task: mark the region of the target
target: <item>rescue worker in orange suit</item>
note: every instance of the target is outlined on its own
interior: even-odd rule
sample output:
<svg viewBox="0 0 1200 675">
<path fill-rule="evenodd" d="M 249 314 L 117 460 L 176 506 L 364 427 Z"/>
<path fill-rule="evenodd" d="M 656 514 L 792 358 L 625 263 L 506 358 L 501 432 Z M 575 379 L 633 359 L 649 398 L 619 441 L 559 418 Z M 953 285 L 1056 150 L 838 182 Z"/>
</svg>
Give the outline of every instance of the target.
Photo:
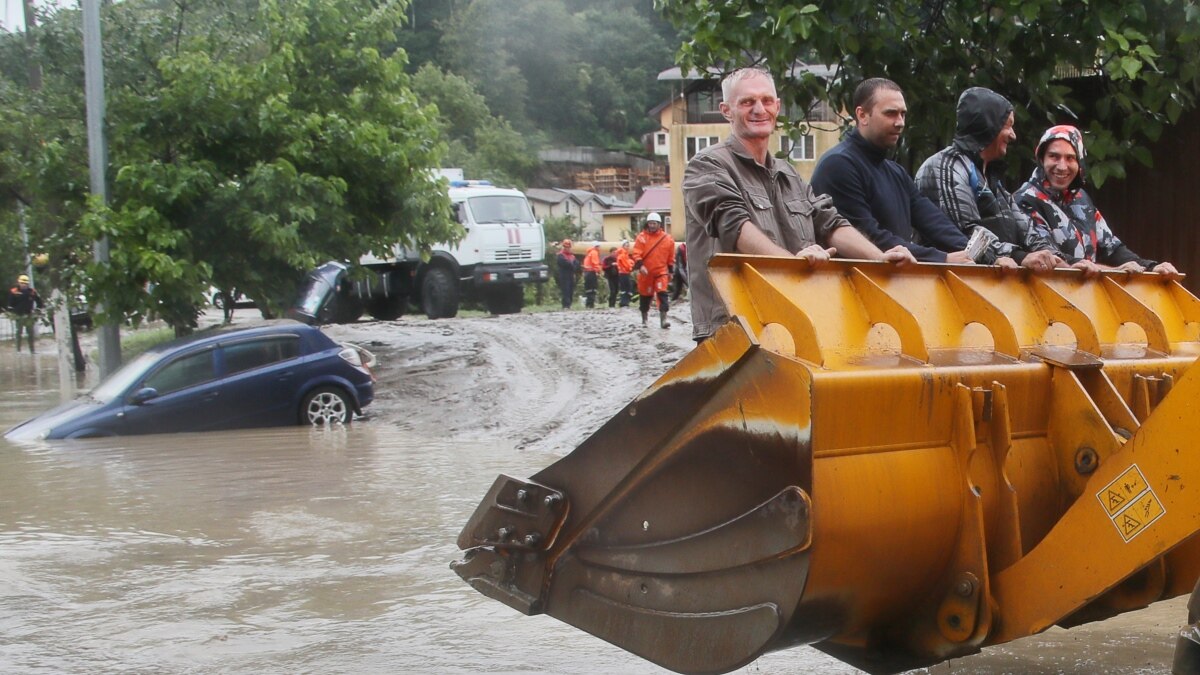
<svg viewBox="0 0 1200 675">
<path fill-rule="evenodd" d="M 618 287 L 620 292 L 620 307 L 624 308 L 629 306 L 632 294 L 632 280 L 633 260 L 630 254 L 630 242 L 627 240 L 623 240 L 617 254 Z"/>
<path fill-rule="evenodd" d="M 35 310 L 43 307 L 43 302 L 36 290 L 31 286 L 29 276 L 22 274 L 17 278 L 17 285 L 11 288 L 7 300 L 7 307 L 13 316 L 13 320 L 16 336 L 16 351 L 20 351 L 23 331 L 27 334 L 30 353 L 35 353 Z"/>
<path fill-rule="evenodd" d="M 599 275 L 603 272 L 600 257 L 600 242 L 593 242 L 585 255 L 583 263 L 583 273 L 585 304 L 586 308 L 594 308 L 598 285 Z"/>
<path fill-rule="evenodd" d="M 661 216 L 656 212 L 651 212 L 647 217 L 644 229 L 638 234 L 633 247 L 634 270 L 638 273 L 637 282 L 643 327 L 648 324 L 648 314 L 652 299 L 657 296 L 661 328 L 669 328 L 667 317 L 669 306 L 668 290 L 675 260 L 675 243 L 672 237 L 663 230 Z"/>
<path fill-rule="evenodd" d="M 608 304 L 609 308 L 615 308 L 619 287 L 619 275 L 617 267 L 617 255 L 618 247 L 613 246 L 601 262 L 608 289 Z"/>
<path fill-rule="evenodd" d="M 561 295 L 562 308 L 567 310 L 571 307 L 575 285 L 575 275 L 579 265 L 577 258 L 571 250 L 573 243 L 570 239 L 565 239 L 560 244 L 561 248 L 556 257 L 556 273 Z"/>
</svg>

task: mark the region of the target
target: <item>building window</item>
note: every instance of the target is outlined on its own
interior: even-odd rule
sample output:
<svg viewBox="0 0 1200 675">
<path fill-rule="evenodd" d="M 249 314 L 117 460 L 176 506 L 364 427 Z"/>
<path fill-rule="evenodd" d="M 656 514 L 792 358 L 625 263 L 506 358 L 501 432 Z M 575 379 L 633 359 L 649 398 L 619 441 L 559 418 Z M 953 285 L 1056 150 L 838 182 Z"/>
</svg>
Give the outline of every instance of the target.
<svg viewBox="0 0 1200 675">
<path fill-rule="evenodd" d="M 708 84 L 707 88 L 703 88 L 689 92 L 686 96 L 687 120 L 688 124 L 713 123 L 718 123 L 726 121 L 720 110 L 721 92 L 718 84 Z"/>
<path fill-rule="evenodd" d="M 690 136 L 686 138 L 686 155 L 685 159 L 689 160 L 693 157 L 700 151 L 710 146 L 719 143 L 719 137 L 715 136 Z"/>
<path fill-rule="evenodd" d="M 667 144 L 667 134 L 664 132 L 660 132 L 656 134 L 656 144 L 660 146 Z"/>
<path fill-rule="evenodd" d="M 781 137 L 781 149 L 787 150 L 789 158 L 793 161 L 812 161 L 816 159 L 815 144 L 815 137 L 810 134 L 802 136 L 796 141 L 786 136 Z"/>
</svg>

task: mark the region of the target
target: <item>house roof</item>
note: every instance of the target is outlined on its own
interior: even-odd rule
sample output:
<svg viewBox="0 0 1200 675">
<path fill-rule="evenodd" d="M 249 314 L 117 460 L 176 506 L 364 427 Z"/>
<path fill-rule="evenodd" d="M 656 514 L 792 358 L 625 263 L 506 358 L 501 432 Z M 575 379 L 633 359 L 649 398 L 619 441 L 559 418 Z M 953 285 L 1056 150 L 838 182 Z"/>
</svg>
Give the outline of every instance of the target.
<svg viewBox="0 0 1200 675">
<path fill-rule="evenodd" d="M 594 199 L 606 209 L 631 207 L 630 203 L 610 195 L 605 195 L 578 189 L 548 188 L 530 188 L 525 191 L 526 196 L 531 200 L 549 204 L 558 204 L 568 199 L 581 206 Z"/>
<path fill-rule="evenodd" d="M 651 117 L 654 118 L 663 110 L 672 104 L 675 99 L 673 98 L 668 98 L 649 110 L 647 114 Z M 659 79 L 662 80 L 661 73 Z"/>
<path fill-rule="evenodd" d="M 668 185 L 648 186 L 640 197 L 634 204 L 612 209 L 611 213 L 645 214 L 654 211 L 669 214 L 671 209 L 671 187 Z"/>
<path fill-rule="evenodd" d="M 669 211 L 671 207 L 671 189 L 669 185 L 647 187 L 641 196 L 633 206 L 633 208 L 639 209 L 663 211 Z"/>
<path fill-rule="evenodd" d="M 525 190 L 527 198 L 534 201 L 551 204 L 558 204 L 570 197 L 570 195 L 558 189 L 529 188 Z"/>
</svg>

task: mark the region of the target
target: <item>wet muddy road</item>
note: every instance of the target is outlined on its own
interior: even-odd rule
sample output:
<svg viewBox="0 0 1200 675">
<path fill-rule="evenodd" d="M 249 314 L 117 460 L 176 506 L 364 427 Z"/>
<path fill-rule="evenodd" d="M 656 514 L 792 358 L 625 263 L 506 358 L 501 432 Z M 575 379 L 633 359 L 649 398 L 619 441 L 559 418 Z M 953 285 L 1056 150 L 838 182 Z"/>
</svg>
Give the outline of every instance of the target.
<svg viewBox="0 0 1200 675">
<path fill-rule="evenodd" d="M 451 672 L 656 673 L 664 671 L 550 618 L 523 616 L 471 590 L 449 570 L 458 531 L 498 473 L 529 476 L 572 448 L 688 349 L 685 321 L 662 333 L 632 327 L 632 312 L 577 313 L 434 322 L 414 320 L 333 328 L 333 336 L 365 344 L 380 356 L 380 395 L 369 419 L 332 431 L 295 428 L 0 446 L 0 672 L 447 673 Z M 930 669 L 937 673 L 1166 673 L 1175 635 L 1187 612 L 1178 600 L 1090 627 L 1046 634 Z M 9 344 L 0 342 L 0 428 L 58 402 L 58 377 L 53 356 L 14 357 Z M 859 672 L 807 647 L 769 655 L 744 670 L 775 673 L 854 673 Z"/>
</svg>

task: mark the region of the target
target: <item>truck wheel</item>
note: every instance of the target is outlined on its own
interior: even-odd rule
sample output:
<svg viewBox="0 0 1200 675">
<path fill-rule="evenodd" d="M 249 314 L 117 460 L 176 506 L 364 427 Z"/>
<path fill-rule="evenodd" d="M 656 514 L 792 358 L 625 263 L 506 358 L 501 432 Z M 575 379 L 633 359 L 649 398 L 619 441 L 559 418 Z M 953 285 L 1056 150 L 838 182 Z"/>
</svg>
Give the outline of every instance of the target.
<svg viewBox="0 0 1200 675">
<path fill-rule="evenodd" d="M 519 285 L 506 285 L 490 289 L 485 293 L 484 302 L 486 309 L 491 313 L 497 315 L 519 313 L 523 307 L 524 301 L 523 287 Z"/>
<path fill-rule="evenodd" d="M 443 267 L 434 267 L 426 272 L 422 285 L 422 308 L 429 319 L 452 318 L 457 315 L 458 307 L 458 291 L 456 281 L 448 270 Z"/>
<path fill-rule="evenodd" d="M 403 296 L 393 296 L 388 298 L 380 298 L 371 302 L 367 310 L 375 319 L 385 321 L 391 321 L 396 319 L 403 315 L 407 299 Z"/>
<path fill-rule="evenodd" d="M 338 324 L 353 323 L 357 321 L 362 315 L 364 311 L 363 303 L 359 298 L 346 294 L 341 294 L 337 297 L 334 310 L 333 321 Z"/>
</svg>

